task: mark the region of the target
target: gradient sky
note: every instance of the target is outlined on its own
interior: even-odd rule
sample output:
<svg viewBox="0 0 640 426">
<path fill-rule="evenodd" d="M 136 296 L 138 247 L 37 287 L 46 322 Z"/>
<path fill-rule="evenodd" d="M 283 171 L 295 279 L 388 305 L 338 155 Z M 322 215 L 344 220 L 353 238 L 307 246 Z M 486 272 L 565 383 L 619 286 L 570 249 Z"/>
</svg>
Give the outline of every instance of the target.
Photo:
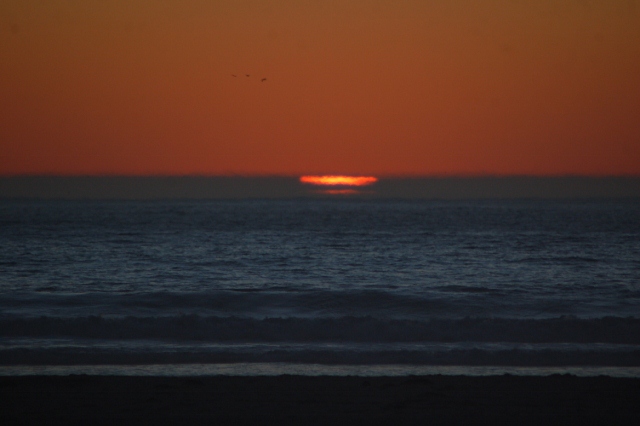
<svg viewBox="0 0 640 426">
<path fill-rule="evenodd" d="M 199 174 L 299 175 L 303 174 L 432 175 L 521 174 L 640 175 L 640 0 L 339 0 L 109 0 L 5 0 L 0 3 L 0 175 L 31 174 L 166 174 L 170 175 Z"/>
</svg>

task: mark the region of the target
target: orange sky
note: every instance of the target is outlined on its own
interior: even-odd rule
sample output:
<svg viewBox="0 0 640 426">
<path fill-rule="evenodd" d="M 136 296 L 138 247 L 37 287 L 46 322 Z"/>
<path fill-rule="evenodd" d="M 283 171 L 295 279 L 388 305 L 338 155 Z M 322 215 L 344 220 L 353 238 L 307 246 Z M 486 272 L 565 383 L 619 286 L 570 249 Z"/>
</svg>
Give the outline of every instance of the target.
<svg viewBox="0 0 640 426">
<path fill-rule="evenodd" d="M 0 174 L 199 174 L 300 175 L 304 174 L 423 175 L 525 174 L 640 175 L 640 0 L 272 0 L 47 0 L 6 0 L 0 3 Z"/>
</svg>

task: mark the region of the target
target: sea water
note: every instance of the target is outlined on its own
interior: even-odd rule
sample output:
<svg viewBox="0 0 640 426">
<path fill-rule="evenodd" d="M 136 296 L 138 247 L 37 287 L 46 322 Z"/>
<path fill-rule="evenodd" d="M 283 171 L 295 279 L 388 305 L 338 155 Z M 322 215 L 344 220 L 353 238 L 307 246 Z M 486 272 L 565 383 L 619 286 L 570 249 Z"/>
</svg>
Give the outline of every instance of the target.
<svg viewBox="0 0 640 426">
<path fill-rule="evenodd" d="M 640 364 L 640 204 L 639 200 L 519 200 L 424 201 L 339 199 L 172 201 L 0 201 L 0 374 L 49 371 L 153 371 L 157 374 L 229 372 L 256 374 L 274 372 L 349 374 L 413 374 L 420 371 L 515 372 L 537 371 L 592 371 L 614 375 L 637 375 Z"/>
</svg>

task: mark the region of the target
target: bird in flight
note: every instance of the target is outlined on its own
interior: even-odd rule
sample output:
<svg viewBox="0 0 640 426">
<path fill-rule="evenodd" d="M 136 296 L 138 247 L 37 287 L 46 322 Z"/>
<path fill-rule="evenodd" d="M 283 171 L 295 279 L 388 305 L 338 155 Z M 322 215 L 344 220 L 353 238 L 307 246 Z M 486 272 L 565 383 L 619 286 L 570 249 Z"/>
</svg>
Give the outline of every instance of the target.
<svg viewBox="0 0 640 426">
<path fill-rule="evenodd" d="M 262 78 L 261 81 L 261 82 L 265 82 L 267 79 L 266 78 Z"/>
<path fill-rule="evenodd" d="M 250 75 L 248 74 L 246 74 L 246 77 L 250 77 Z"/>
</svg>

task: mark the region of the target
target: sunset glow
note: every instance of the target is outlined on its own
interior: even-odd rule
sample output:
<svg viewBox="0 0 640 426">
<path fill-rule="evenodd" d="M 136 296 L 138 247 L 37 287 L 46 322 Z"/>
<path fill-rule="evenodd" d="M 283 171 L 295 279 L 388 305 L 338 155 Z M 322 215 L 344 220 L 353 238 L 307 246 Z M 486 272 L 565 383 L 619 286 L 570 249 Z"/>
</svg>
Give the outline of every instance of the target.
<svg viewBox="0 0 640 426">
<path fill-rule="evenodd" d="M 349 176 L 329 175 L 324 176 L 303 176 L 300 178 L 300 182 L 307 184 L 326 186 L 364 186 L 373 184 L 379 180 L 375 177 L 369 176 Z"/>
<path fill-rule="evenodd" d="M 294 176 L 332 174 L 386 178 L 440 176 L 640 176 L 640 0 L 540 1 L 441 0 L 429 1 L 356 0 L 344 2 L 273 0 L 142 0 L 99 2 L 10 0 L 0 2 L 0 175 L 179 176 Z M 343 181 L 325 185 L 352 185 Z"/>
</svg>

